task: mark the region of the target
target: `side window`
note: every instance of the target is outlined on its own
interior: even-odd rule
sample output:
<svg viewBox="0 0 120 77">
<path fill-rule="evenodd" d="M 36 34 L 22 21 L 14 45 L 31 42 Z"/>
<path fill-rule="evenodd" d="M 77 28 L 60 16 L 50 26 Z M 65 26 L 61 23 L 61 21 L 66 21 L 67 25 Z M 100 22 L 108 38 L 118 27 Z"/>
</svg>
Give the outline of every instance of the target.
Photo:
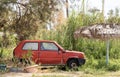
<svg viewBox="0 0 120 77">
<path fill-rule="evenodd" d="M 38 43 L 25 43 L 23 47 L 23 50 L 38 50 Z"/>
<path fill-rule="evenodd" d="M 53 43 L 43 43 L 45 42 L 41 43 L 41 50 L 51 50 L 58 51 L 58 47 Z"/>
</svg>

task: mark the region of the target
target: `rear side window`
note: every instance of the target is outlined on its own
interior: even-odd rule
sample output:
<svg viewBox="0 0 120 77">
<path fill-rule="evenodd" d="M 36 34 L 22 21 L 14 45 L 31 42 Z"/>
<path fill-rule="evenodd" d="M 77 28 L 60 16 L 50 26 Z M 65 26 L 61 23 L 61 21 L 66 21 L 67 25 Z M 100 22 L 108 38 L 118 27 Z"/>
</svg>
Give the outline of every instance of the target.
<svg viewBox="0 0 120 77">
<path fill-rule="evenodd" d="M 38 43 L 25 43 L 23 47 L 23 50 L 38 50 Z"/>
</svg>

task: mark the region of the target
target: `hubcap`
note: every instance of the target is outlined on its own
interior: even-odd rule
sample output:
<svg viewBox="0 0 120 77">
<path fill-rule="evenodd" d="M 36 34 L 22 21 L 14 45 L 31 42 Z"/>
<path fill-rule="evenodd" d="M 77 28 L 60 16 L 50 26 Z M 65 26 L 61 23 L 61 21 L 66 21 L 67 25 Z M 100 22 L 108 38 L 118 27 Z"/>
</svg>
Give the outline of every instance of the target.
<svg viewBox="0 0 120 77">
<path fill-rule="evenodd" d="M 76 63 L 72 63 L 71 66 L 73 68 L 77 67 L 77 64 Z"/>
</svg>

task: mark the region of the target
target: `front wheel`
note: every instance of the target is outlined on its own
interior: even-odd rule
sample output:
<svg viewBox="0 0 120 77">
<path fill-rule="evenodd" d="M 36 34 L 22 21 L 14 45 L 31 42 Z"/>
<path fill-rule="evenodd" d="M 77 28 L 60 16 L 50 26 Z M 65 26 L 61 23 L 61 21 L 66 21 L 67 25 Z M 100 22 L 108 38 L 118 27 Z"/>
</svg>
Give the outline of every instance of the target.
<svg viewBox="0 0 120 77">
<path fill-rule="evenodd" d="M 78 70 L 79 65 L 78 64 L 77 60 L 73 59 L 69 61 L 68 62 L 67 64 L 68 68 L 75 70 Z"/>
</svg>

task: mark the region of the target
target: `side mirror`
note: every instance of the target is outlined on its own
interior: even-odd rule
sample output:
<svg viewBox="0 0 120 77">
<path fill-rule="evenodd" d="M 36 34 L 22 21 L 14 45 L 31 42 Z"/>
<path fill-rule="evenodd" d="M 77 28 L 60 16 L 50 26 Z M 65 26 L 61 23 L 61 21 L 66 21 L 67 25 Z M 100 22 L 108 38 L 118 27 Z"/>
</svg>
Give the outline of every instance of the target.
<svg viewBox="0 0 120 77">
<path fill-rule="evenodd" d="M 61 51 L 64 53 L 67 51 L 63 50 Z"/>
<path fill-rule="evenodd" d="M 63 50 L 62 51 L 59 47 L 58 52 L 66 53 L 65 52 L 67 51 Z"/>
</svg>

